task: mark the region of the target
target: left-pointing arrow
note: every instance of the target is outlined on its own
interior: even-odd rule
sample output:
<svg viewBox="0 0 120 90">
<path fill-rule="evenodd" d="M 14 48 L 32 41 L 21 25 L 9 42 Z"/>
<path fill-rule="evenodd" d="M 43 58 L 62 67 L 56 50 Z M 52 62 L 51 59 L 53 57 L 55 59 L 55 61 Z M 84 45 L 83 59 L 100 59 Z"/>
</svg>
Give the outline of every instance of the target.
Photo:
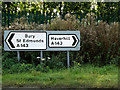
<svg viewBox="0 0 120 90">
<path fill-rule="evenodd" d="M 15 34 L 16 33 L 12 33 L 9 38 L 8 41 L 12 48 L 16 48 L 15 47 L 11 41 L 13 37 Z"/>
</svg>

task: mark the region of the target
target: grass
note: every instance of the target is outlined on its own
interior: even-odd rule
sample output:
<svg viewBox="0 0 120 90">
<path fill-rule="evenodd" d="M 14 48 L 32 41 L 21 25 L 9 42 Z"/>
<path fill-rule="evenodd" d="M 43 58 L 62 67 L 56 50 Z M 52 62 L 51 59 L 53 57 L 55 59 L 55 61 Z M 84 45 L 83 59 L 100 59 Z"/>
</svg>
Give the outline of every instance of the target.
<svg viewBox="0 0 120 90">
<path fill-rule="evenodd" d="M 113 65 L 110 65 L 102 67 L 95 67 L 91 65 L 84 65 L 80 67 L 73 67 L 69 69 L 60 70 L 56 71 L 52 71 L 52 70 L 46 73 L 44 73 L 36 71 L 31 71 L 31 74 L 30 72 L 22 73 L 9 74 L 5 74 L 2 76 L 3 84 L 2 82 L 3 87 L 31 87 L 46 88 L 50 88 L 48 87 L 55 88 L 74 88 L 118 88 L 118 70 L 117 66 Z"/>
</svg>

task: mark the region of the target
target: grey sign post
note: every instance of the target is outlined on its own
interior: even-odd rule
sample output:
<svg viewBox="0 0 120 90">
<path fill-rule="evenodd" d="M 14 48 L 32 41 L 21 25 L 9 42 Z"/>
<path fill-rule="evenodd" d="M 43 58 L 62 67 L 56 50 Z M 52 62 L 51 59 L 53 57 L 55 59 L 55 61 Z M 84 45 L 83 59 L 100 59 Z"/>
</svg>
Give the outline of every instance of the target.
<svg viewBox="0 0 120 90">
<path fill-rule="evenodd" d="M 42 60 L 43 57 L 43 51 L 67 51 L 67 64 L 69 68 L 69 51 L 79 51 L 80 49 L 80 31 L 25 31 L 21 30 L 17 31 L 13 30 L 8 30 L 4 31 L 4 50 L 7 51 L 17 51 L 18 55 L 18 62 L 20 59 L 19 51 L 39 51 L 41 52 L 40 56 Z"/>
<path fill-rule="evenodd" d="M 69 51 L 67 51 L 67 66 L 69 69 L 70 63 L 69 60 L 70 62 L 69 57 Z"/>
<path fill-rule="evenodd" d="M 40 58 L 40 63 L 42 63 L 43 55 L 43 51 L 40 51 L 40 56 L 41 60 Z"/>
<path fill-rule="evenodd" d="M 17 51 L 17 55 L 18 63 L 20 60 L 20 53 L 21 52 Z"/>
</svg>

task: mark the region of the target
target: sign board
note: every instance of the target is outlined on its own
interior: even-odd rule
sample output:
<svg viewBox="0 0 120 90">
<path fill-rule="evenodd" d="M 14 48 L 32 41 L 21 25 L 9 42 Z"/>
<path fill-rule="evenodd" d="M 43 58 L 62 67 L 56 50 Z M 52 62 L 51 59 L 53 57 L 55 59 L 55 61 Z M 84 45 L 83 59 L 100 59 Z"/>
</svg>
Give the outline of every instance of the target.
<svg viewBox="0 0 120 90">
<path fill-rule="evenodd" d="M 24 30 L 20 31 L 12 31 L 14 30 L 6 31 L 8 30 L 4 31 L 4 50 L 7 51 L 79 51 L 80 49 L 80 31 L 22 31 Z"/>
<path fill-rule="evenodd" d="M 14 50 L 25 50 L 29 49 L 30 50 L 34 50 L 39 49 L 37 50 L 42 50 L 46 49 L 47 45 L 46 47 L 46 32 L 9 32 L 9 33 L 6 38 L 6 40 L 5 40 L 9 48 L 9 49 Z"/>
<path fill-rule="evenodd" d="M 72 34 L 71 35 L 69 34 L 70 35 L 66 34 L 67 35 L 63 34 L 64 35 L 60 34 L 49 34 L 48 38 L 49 37 L 48 41 L 49 39 L 49 43 L 48 43 L 50 48 L 53 48 L 51 47 L 56 48 L 75 48 L 77 45 L 79 40 L 76 35 Z"/>
</svg>

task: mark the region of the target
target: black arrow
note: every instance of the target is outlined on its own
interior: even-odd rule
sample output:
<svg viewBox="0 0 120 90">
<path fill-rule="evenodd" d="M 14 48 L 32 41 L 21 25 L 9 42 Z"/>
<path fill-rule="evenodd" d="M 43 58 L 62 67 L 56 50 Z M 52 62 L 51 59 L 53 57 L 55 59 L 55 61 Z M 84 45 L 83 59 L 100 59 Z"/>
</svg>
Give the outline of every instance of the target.
<svg viewBox="0 0 120 90">
<path fill-rule="evenodd" d="M 12 48 L 16 48 L 15 47 L 11 41 L 13 37 L 15 34 L 16 33 L 12 33 L 8 40 L 8 41 Z"/>
<path fill-rule="evenodd" d="M 72 37 L 74 40 L 73 44 L 71 45 L 74 46 L 77 41 L 75 37 L 76 36 L 72 36 Z"/>
</svg>

